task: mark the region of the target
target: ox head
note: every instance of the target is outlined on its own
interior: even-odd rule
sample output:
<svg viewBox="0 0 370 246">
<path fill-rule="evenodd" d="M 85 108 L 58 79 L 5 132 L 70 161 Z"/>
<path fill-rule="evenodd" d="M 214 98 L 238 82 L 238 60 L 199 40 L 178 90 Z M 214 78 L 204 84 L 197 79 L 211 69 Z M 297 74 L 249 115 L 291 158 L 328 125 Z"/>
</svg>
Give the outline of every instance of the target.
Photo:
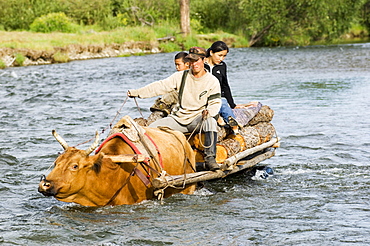
<svg viewBox="0 0 370 246">
<path fill-rule="evenodd" d="M 94 167 L 100 167 L 99 163 L 102 160 L 103 154 L 92 156 L 88 156 L 99 146 L 99 135 L 96 131 L 95 140 L 91 146 L 85 150 L 80 150 L 73 147 L 69 147 L 66 141 L 53 129 L 52 133 L 55 138 L 61 145 L 65 151 L 55 160 L 54 168 L 47 177 L 43 176 L 39 184 L 38 191 L 46 196 L 54 196 L 56 199 L 67 202 L 72 202 L 86 182 L 87 173 L 95 170 Z"/>
</svg>

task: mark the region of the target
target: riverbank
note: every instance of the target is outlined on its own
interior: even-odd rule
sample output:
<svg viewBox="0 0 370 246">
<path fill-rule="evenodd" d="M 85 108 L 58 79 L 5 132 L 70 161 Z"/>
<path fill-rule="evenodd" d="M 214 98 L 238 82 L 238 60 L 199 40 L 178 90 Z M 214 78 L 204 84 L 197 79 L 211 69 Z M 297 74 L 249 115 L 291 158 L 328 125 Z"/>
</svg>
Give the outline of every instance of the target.
<svg viewBox="0 0 370 246">
<path fill-rule="evenodd" d="M 214 41 L 221 40 L 227 43 L 229 47 L 235 48 L 248 47 L 248 41 L 245 37 L 241 37 L 231 34 L 222 32 L 218 33 L 193 35 L 185 38 L 178 34 L 157 38 L 158 34 L 149 28 L 142 27 L 138 29 L 134 28 L 120 29 L 109 32 L 96 32 L 91 30 L 76 34 L 56 33 L 51 33 L 15 32 L 10 32 L 0 31 L 0 69 L 16 66 L 44 65 L 48 64 L 70 62 L 68 61 L 139 55 L 185 50 L 188 47 L 194 46 L 209 47 Z M 367 41 L 362 39 L 356 41 L 356 36 L 349 35 L 334 43 L 363 42 Z"/>
<path fill-rule="evenodd" d="M 92 59 L 136 55 L 150 54 L 162 52 L 171 52 L 185 49 L 192 46 L 198 46 L 209 47 L 211 43 L 217 40 L 222 40 L 232 47 L 246 47 L 248 42 L 244 39 L 228 33 L 220 33 L 196 35 L 184 37 L 180 34 L 168 35 L 168 33 L 177 33 L 173 30 L 162 32 L 144 27 L 137 28 L 132 26 L 131 28 L 119 29 L 109 32 L 98 32 L 91 30 L 72 34 L 68 33 L 36 33 L 23 31 L 21 32 L 10 32 L 0 31 L 0 68 L 16 66 L 42 65 L 56 63 L 60 63 L 78 60 Z"/>
<path fill-rule="evenodd" d="M 71 44 L 64 47 L 54 47 L 50 50 L 38 50 L 23 48 L 0 48 L 0 58 L 6 67 L 18 66 L 41 65 L 66 62 L 76 60 L 80 60 L 115 57 L 135 55 L 155 53 L 159 53 L 160 51 L 157 43 L 151 42 L 146 42 L 126 42 L 122 44 L 87 45 L 75 44 Z"/>
<path fill-rule="evenodd" d="M 152 30 L 143 28 L 139 30 L 133 29 L 125 29 L 109 32 L 98 32 L 91 30 L 78 33 L 36 33 L 23 31 L 21 32 L 10 32 L 0 31 L 0 68 L 16 66 L 43 65 L 47 64 L 69 62 L 69 61 L 78 60 L 102 58 L 143 54 L 160 52 L 159 43 L 155 38 L 155 34 Z"/>
</svg>

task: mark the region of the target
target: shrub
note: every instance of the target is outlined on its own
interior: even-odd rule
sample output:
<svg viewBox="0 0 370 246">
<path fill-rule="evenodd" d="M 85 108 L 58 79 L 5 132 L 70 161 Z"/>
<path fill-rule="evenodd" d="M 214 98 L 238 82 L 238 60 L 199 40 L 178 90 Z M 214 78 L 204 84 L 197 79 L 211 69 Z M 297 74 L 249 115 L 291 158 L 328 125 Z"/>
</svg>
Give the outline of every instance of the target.
<svg viewBox="0 0 370 246">
<path fill-rule="evenodd" d="M 0 69 L 2 69 L 6 68 L 6 66 L 5 62 L 1 59 L 0 60 Z"/>
<path fill-rule="evenodd" d="M 54 62 L 58 63 L 62 63 L 69 62 L 70 60 L 69 55 L 66 53 L 57 51 L 52 57 L 54 61 Z"/>
<path fill-rule="evenodd" d="M 126 16 L 123 14 L 119 14 L 116 16 L 108 16 L 102 20 L 99 24 L 104 30 L 111 30 L 115 29 L 119 27 L 124 27 L 128 25 L 128 21 Z"/>
<path fill-rule="evenodd" d="M 169 43 L 163 43 L 159 45 L 159 47 L 161 51 L 167 53 L 176 51 L 181 50 L 181 46 L 180 48 L 179 45 L 176 44 L 171 42 L 167 42 Z"/>
<path fill-rule="evenodd" d="M 70 20 L 64 13 L 60 12 L 61 13 L 51 13 L 40 17 L 35 19 L 33 23 L 30 26 L 30 30 L 35 32 L 39 32 L 48 33 L 57 31 L 66 33 L 70 33 L 78 31 L 79 27 Z"/>
<path fill-rule="evenodd" d="M 19 53 L 15 54 L 15 59 L 16 65 L 21 66 L 23 66 L 25 60 L 25 56 L 23 54 Z"/>
</svg>

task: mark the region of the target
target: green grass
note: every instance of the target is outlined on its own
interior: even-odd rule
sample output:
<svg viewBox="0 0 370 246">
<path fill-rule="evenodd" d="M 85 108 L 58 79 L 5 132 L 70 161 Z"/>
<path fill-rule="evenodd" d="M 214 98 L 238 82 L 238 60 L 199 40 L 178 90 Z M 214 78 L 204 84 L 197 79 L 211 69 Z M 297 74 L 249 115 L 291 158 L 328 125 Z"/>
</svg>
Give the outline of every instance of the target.
<svg viewBox="0 0 370 246">
<path fill-rule="evenodd" d="M 68 54 L 63 52 L 57 51 L 53 56 L 53 60 L 58 63 L 62 63 L 69 62 L 70 60 L 69 56 Z"/>
<path fill-rule="evenodd" d="M 0 69 L 2 69 L 6 68 L 6 66 L 5 62 L 1 59 L 0 60 Z"/>
<path fill-rule="evenodd" d="M 15 61 L 18 66 L 23 66 L 25 59 L 26 59 L 25 56 L 19 53 L 18 53 L 16 54 L 15 55 Z"/>
<path fill-rule="evenodd" d="M 61 33 L 57 32 L 53 33 L 38 33 L 22 31 L 23 32 L 10 32 L 0 31 L 0 48 L 9 48 L 18 49 L 23 48 L 35 50 L 43 50 L 48 51 L 53 50 L 54 47 L 65 47 L 71 44 L 90 45 L 99 45 L 119 43 L 123 43 L 133 41 L 156 41 L 156 35 L 152 29 L 144 27 L 134 28 L 124 28 L 108 32 L 83 31 L 78 33 Z"/>
<path fill-rule="evenodd" d="M 69 54 L 56 51 L 71 45 L 76 45 L 87 46 L 91 45 L 98 46 L 105 46 L 115 44 L 142 42 L 150 43 L 154 48 L 158 47 L 161 52 L 174 52 L 188 49 L 193 46 L 198 46 L 208 48 L 214 42 L 218 40 L 222 40 L 231 48 L 248 47 L 249 40 L 245 37 L 243 33 L 235 34 L 226 33 L 222 31 L 217 31 L 209 34 L 203 33 L 199 34 L 194 31 L 189 35 L 185 37 L 181 34 L 177 24 L 161 23 L 154 27 L 142 26 L 137 26 L 120 28 L 110 31 L 101 31 L 97 26 L 85 26 L 80 28 L 78 32 L 74 33 L 62 33 L 58 32 L 48 33 L 41 33 L 22 31 L 11 31 L 13 32 L 0 31 L 0 48 L 8 48 L 15 49 L 16 55 L 15 64 L 19 66 L 23 65 L 25 58 L 18 49 L 25 49 L 39 51 L 44 51 L 52 53 L 54 62 L 66 62 L 70 61 Z M 353 25 L 349 33 L 351 37 L 350 39 L 342 38 L 332 41 L 332 43 L 342 43 L 345 41 L 355 41 L 353 37 L 357 38 L 368 37 L 368 32 L 360 26 Z M 157 39 L 171 36 L 175 37 L 175 41 L 158 41 Z M 310 37 L 302 37 L 298 45 L 308 45 L 307 40 Z M 6 65 L 4 61 L 0 60 L 0 68 L 4 68 Z M 281 40 L 289 45 L 289 36 L 286 40 Z M 121 56 L 127 56 L 131 54 L 124 54 Z M 297 30 L 297 36 L 301 35 Z M 134 55 L 145 55 L 144 53 Z"/>
<path fill-rule="evenodd" d="M 119 28 L 112 31 L 98 31 L 94 26 L 85 27 L 77 33 L 62 33 L 58 32 L 48 33 L 41 33 L 22 31 L 11 31 L 13 32 L 0 31 L 0 48 L 25 49 L 48 51 L 53 51 L 55 47 L 66 47 L 69 45 L 76 44 L 84 46 L 93 45 L 106 45 L 140 41 L 156 44 L 160 47 L 162 52 L 171 52 L 184 49 L 186 50 L 193 46 L 202 46 L 206 48 L 210 46 L 214 41 L 221 40 L 227 40 L 230 47 L 246 47 L 248 43 L 243 37 L 238 36 L 222 32 L 221 31 L 213 34 L 204 34 L 200 35 L 193 33 L 187 37 L 182 36 L 179 29 L 176 25 L 172 25 L 165 23 L 153 28 L 144 26 Z M 175 36 L 175 42 L 158 43 L 157 39 L 169 36 Z"/>
</svg>

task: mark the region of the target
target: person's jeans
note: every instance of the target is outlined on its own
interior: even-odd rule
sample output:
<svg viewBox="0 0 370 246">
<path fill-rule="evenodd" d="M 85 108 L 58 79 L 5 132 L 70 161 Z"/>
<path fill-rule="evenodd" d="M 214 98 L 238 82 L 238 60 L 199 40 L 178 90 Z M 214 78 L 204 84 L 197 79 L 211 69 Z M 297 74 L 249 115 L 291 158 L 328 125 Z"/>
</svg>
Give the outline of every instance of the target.
<svg viewBox="0 0 370 246">
<path fill-rule="evenodd" d="M 228 117 L 231 116 L 235 119 L 235 116 L 233 112 L 226 99 L 224 98 L 222 98 L 222 103 L 219 113 L 226 123 L 228 123 Z"/>
</svg>

